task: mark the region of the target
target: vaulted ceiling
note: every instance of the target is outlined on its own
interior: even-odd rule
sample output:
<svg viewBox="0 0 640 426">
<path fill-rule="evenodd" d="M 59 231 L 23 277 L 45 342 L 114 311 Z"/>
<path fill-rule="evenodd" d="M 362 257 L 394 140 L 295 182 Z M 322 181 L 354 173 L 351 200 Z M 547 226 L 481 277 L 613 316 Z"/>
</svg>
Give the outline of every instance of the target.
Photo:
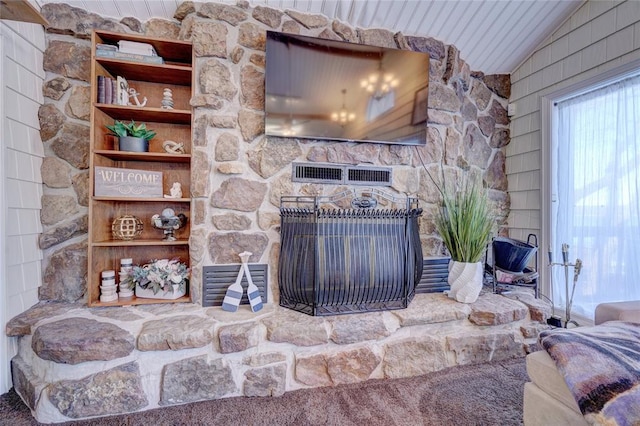
<svg viewBox="0 0 640 426">
<path fill-rule="evenodd" d="M 372 28 L 384 28 L 407 35 L 429 36 L 455 46 L 460 50 L 462 58 L 470 65 L 471 69 L 481 71 L 487 74 L 510 74 L 557 28 L 575 11 L 583 4 L 585 0 L 249 0 L 252 6 L 262 5 L 283 10 L 291 9 L 308 13 L 319 14 L 348 23 L 353 27 Z M 143 22 L 154 16 L 171 19 L 181 0 L 32 0 L 41 6 L 47 3 L 66 3 L 107 17 L 120 18 L 132 15 Z M 218 0 L 219 3 L 235 4 L 236 0 Z"/>
</svg>

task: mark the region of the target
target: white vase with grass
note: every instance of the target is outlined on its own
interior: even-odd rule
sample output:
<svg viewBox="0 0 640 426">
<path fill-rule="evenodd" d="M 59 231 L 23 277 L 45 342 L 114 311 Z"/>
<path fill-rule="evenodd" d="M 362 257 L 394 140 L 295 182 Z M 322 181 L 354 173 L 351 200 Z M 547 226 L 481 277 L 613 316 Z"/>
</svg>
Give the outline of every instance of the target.
<svg viewBox="0 0 640 426">
<path fill-rule="evenodd" d="M 489 201 L 487 190 L 477 182 L 481 179 L 466 175 L 457 185 L 437 185 L 441 195 L 441 203 L 437 211 L 435 219 L 435 226 L 451 256 L 448 280 L 451 289 L 445 293 L 450 297 L 462 303 L 472 303 L 477 300 L 483 285 L 483 266 L 481 260 L 490 239 L 495 220 Z"/>
</svg>

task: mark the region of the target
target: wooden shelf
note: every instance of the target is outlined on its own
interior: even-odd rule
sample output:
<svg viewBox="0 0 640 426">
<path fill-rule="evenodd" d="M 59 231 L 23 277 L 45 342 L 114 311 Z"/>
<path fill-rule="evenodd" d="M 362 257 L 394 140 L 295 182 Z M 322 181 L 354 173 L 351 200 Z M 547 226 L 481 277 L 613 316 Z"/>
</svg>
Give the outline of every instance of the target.
<svg viewBox="0 0 640 426">
<path fill-rule="evenodd" d="M 186 240 L 179 239 L 175 241 L 163 241 L 160 239 L 156 240 L 133 240 L 129 241 L 121 240 L 114 240 L 94 242 L 90 244 L 94 247 L 124 247 L 147 246 L 181 246 L 188 245 L 190 241 Z M 158 230 L 159 236 L 160 238 L 162 234 L 160 234 L 161 230 Z"/>
<path fill-rule="evenodd" d="M 10 20 L 24 22 L 39 24 L 46 27 L 50 25 L 47 20 L 41 15 L 39 11 L 26 0 L 4 0 L 0 2 L 0 19 Z"/>
<path fill-rule="evenodd" d="M 119 299 L 115 301 L 111 302 L 107 302 L 93 301 L 89 303 L 89 306 L 94 307 L 125 306 L 138 305 L 152 304 L 165 303 L 187 303 L 191 302 L 191 297 L 187 295 L 185 296 L 171 300 L 162 299 L 142 298 L 138 298 L 134 296 L 130 298 L 123 299 Z"/>
<path fill-rule="evenodd" d="M 174 154 L 150 152 L 135 152 L 111 150 L 94 150 L 94 154 L 103 156 L 116 161 L 141 161 L 162 162 L 185 163 L 189 163 L 191 160 L 191 154 Z"/>
<path fill-rule="evenodd" d="M 154 259 L 175 258 L 189 265 L 189 238 L 191 226 L 189 219 L 176 233 L 177 241 L 163 241 L 163 230 L 151 227 L 150 218 L 167 207 L 190 216 L 191 204 L 190 194 L 192 121 L 193 117 L 189 102 L 193 94 L 192 79 L 193 49 L 190 42 L 163 39 L 95 30 L 92 36 L 92 50 L 91 73 L 92 91 L 90 166 L 90 186 L 92 193 L 89 202 L 89 237 L 87 290 L 89 306 L 119 306 L 164 303 L 178 303 L 191 302 L 190 295 L 175 299 L 129 298 L 105 303 L 100 301 L 100 275 L 103 270 L 120 269 L 120 258 L 132 258 L 135 265 L 142 265 Z M 180 182 L 184 198 L 148 198 L 94 195 L 96 167 L 162 172 L 162 194 L 168 194 L 173 183 Z M 133 152 L 117 150 L 117 138 L 110 135 L 106 127 L 113 124 L 115 120 L 145 123 L 158 135 L 149 141 L 149 152 Z M 164 60 L 165 64 L 155 64 L 112 58 L 95 57 L 97 43 L 116 44 L 121 40 L 150 43 Z M 112 78 L 122 77 L 140 93 L 140 101 L 147 97 L 146 107 L 117 105 L 98 103 L 97 76 Z M 144 225 L 138 239 L 127 241 L 113 239 L 111 225 L 115 218 L 127 214 L 140 218 Z M 167 140 L 182 143 L 186 154 L 171 154 L 164 152 L 162 145 Z M 160 108 L 164 89 L 172 89 L 175 109 L 169 110 Z"/>
<path fill-rule="evenodd" d="M 192 115 L 190 110 L 170 110 L 158 108 L 141 107 L 133 106 L 126 106 L 111 104 L 104 104 L 96 103 L 95 107 L 104 112 L 114 119 L 125 121 L 134 120 L 138 122 L 148 121 L 155 122 L 166 122 L 182 124 L 190 124 Z"/>
</svg>

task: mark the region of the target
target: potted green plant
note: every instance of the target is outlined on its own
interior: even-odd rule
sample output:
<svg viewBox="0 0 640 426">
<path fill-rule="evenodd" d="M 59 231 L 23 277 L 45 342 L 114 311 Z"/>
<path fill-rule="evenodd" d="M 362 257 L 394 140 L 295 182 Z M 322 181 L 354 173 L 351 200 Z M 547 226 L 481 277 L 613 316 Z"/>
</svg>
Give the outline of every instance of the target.
<svg viewBox="0 0 640 426">
<path fill-rule="evenodd" d="M 483 266 L 480 261 L 490 240 L 495 222 L 495 217 L 490 204 L 487 190 L 478 183 L 479 179 L 467 173 L 458 183 L 449 188 L 445 185 L 437 185 L 441 198 L 435 217 L 435 226 L 451 256 L 448 281 L 450 285 L 448 296 L 464 303 L 472 303 L 476 301 L 483 285 Z"/>
<path fill-rule="evenodd" d="M 172 299 L 176 299 L 185 295 L 188 287 L 190 274 L 190 269 L 186 264 L 179 261 L 179 259 L 161 259 L 157 260 L 153 260 L 149 263 L 141 266 L 135 266 L 129 271 L 121 273 L 120 287 L 135 291 L 136 297 L 147 298 Z"/>
<path fill-rule="evenodd" d="M 148 152 L 149 141 L 156 135 L 156 132 L 146 128 L 146 123 L 136 124 L 134 120 L 129 123 L 125 123 L 117 119 L 113 125 L 108 125 L 104 126 L 111 132 L 111 134 L 118 137 L 119 145 L 119 150 L 125 151 L 142 152 Z"/>
</svg>

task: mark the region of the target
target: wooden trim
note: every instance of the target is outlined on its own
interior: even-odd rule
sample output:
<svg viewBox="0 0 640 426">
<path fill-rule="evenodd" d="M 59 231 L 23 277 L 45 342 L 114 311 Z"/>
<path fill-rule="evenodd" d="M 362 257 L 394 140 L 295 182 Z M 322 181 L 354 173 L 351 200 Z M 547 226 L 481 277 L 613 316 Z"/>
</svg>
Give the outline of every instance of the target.
<svg viewBox="0 0 640 426">
<path fill-rule="evenodd" d="M 35 7 L 25 0 L 0 0 L 0 19 L 12 20 L 17 21 L 33 23 L 42 25 L 46 27 L 50 24 L 48 22 Z"/>
</svg>

